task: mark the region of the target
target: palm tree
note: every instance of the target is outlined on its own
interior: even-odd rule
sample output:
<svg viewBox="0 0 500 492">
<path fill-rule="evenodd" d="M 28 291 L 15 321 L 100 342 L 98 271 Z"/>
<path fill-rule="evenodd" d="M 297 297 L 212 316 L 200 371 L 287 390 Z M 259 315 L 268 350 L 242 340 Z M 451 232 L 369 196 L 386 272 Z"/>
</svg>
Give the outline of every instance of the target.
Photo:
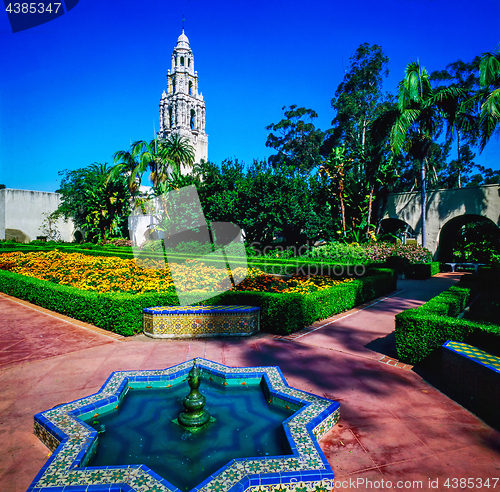
<svg viewBox="0 0 500 492">
<path fill-rule="evenodd" d="M 461 96 L 462 90 L 455 87 L 440 88 L 433 90 L 428 72 L 416 62 L 410 62 L 405 71 L 405 76 L 398 86 L 398 102 L 397 113 L 391 131 L 391 141 L 394 152 L 398 155 L 404 148 L 420 166 L 422 215 L 422 246 L 425 246 L 426 224 L 426 159 L 435 135 L 443 120 L 450 117 L 448 108 L 454 99 Z"/>
<path fill-rule="evenodd" d="M 138 161 L 139 170 L 143 170 L 150 169 L 150 178 L 153 184 L 153 188 L 157 187 L 160 182 L 165 182 L 168 176 L 168 167 L 176 164 L 168 155 L 166 146 L 156 138 L 149 142 L 142 140 L 137 141 L 132 144 L 132 154 Z"/>
<path fill-rule="evenodd" d="M 479 81 L 479 71 L 480 57 L 476 56 L 471 62 L 466 63 L 461 60 L 448 64 L 445 70 L 435 71 L 430 76 L 433 82 L 445 82 L 446 86 L 459 87 L 463 91 L 459 96 L 448 101 L 446 124 L 447 123 L 446 140 L 451 145 L 456 136 L 457 148 L 457 160 L 450 163 L 450 177 L 456 173 L 458 187 L 462 187 L 462 175 L 470 170 L 470 161 L 464 160 L 468 150 L 467 145 L 477 145 L 478 134 L 479 106 L 476 101 L 470 101 L 478 92 L 480 86 Z M 455 185 L 453 181 L 449 183 Z"/>
<path fill-rule="evenodd" d="M 107 176 L 106 183 L 113 181 L 120 176 L 126 176 L 127 180 L 127 185 L 131 195 L 131 205 L 132 211 L 135 207 L 137 198 L 141 184 L 142 176 L 146 169 L 139 161 L 131 149 L 130 151 L 126 150 L 122 150 L 118 151 L 113 154 L 114 164 Z"/>
<path fill-rule="evenodd" d="M 140 186 L 144 169 L 142 169 L 136 157 L 132 153 L 131 151 L 125 150 L 121 150 L 114 153 L 113 156 L 114 165 L 111 170 L 108 176 L 108 180 L 112 180 L 118 176 L 125 175 L 127 178 L 127 185 L 131 193 L 136 193 Z"/>
<path fill-rule="evenodd" d="M 106 181 L 111 168 L 108 167 L 108 163 L 99 163 L 95 162 L 86 168 L 88 175 L 92 175 L 97 178 L 100 183 L 104 183 Z"/>
<path fill-rule="evenodd" d="M 481 95 L 480 130 L 481 135 L 480 150 L 482 151 L 493 134 L 500 134 L 500 44 L 494 51 L 485 53 L 481 56 L 480 67 L 479 66 L 480 74 Z"/>
<path fill-rule="evenodd" d="M 195 160 L 195 151 L 188 138 L 176 133 L 173 133 L 164 141 L 162 143 L 165 149 L 165 154 L 175 165 L 175 169 L 179 174 L 181 171 L 181 164 L 188 168 L 192 168 Z"/>
</svg>

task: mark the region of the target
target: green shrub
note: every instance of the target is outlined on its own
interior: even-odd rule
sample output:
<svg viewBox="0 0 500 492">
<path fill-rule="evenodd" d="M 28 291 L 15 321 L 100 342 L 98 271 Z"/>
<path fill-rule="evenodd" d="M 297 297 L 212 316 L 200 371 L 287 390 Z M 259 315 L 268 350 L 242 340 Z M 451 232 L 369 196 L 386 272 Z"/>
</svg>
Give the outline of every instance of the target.
<svg viewBox="0 0 500 492">
<path fill-rule="evenodd" d="M 398 355 L 401 360 L 414 364 L 422 360 L 448 340 L 459 341 L 464 341 L 475 329 L 480 329 L 480 324 L 443 315 L 427 313 L 423 314 L 419 313 L 418 308 L 404 311 L 396 316 L 396 325 L 395 336 Z"/>
<path fill-rule="evenodd" d="M 130 336 L 142 330 L 142 308 L 160 305 L 177 305 L 177 297 L 172 294 L 166 294 L 148 293 L 139 295 L 127 294 L 101 294 L 60 285 L 38 279 L 27 277 L 6 271 L 0 271 L 0 291 L 40 306 L 125 336 Z"/>
<path fill-rule="evenodd" d="M 439 262 L 427 262 L 429 263 L 409 264 L 405 273 L 409 278 L 416 279 L 426 279 L 430 277 L 435 275 L 440 272 L 440 266 Z"/>
<path fill-rule="evenodd" d="M 496 331 L 483 323 L 462 319 L 456 317 L 463 311 L 474 292 L 473 286 L 468 280 L 443 292 L 418 308 L 410 309 L 396 315 L 396 321 L 395 336 L 398 355 L 403 360 L 414 364 L 422 360 L 448 340 L 459 341 L 465 341 L 469 335 L 476 331 Z"/>
<path fill-rule="evenodd" d="M 366 248 L 355 243 L 349 244 L 335 242 L 313 248 L 304 255 L 305 258 L 318 259 L 326 259 L 332 262 L 340 264 L 363 264 L 367 263 L 367 255 Z"/>
</svg>

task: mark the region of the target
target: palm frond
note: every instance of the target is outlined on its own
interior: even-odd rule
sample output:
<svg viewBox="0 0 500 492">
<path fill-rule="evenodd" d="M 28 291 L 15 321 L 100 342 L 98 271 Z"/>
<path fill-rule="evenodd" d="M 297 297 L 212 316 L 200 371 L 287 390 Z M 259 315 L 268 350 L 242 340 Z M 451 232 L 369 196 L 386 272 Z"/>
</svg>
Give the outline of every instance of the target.
<svg viewBox="0 0 500 492">
<path fill-rule="evenodd" d="M 493 83 L 498 83 L 500 76 L 500 44 L 497 48 L 490 52 L 483 53 L 481 57 L 480 64 L 480 84 L 482 88 L 487 87 Z"/>
</svg>

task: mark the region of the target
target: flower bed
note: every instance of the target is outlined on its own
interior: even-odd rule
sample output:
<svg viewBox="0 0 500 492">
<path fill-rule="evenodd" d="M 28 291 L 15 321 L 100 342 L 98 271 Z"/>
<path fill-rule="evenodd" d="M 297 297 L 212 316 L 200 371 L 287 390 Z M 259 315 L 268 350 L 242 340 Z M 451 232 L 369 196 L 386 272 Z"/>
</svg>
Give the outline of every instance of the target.
<svg viewBox="0 0 500 492">
<path fill-rule="evenodd" d="M 28 253 L 18 252 L 0 254 L 0 269 L 30 277 L 101 293 L 112 293 L 117 292 L 135 294 L 150 292 L 175 292 L 170 270 L 175 268 L 176 274 L 186 278 L 196 278 L 196 290 L 210 292 L 214 287 L 218 290 L 225 277 L 225 272 L 213 266 L 207 266 L 196 260 L 188 260 L 183 264 L 171 264 L 161 269 L 145 269 L 138 266 L 135 261 L 112 257 L 90 256 L 78 253 L 66 253 L 56 250 L 45 252 L 32 252 Z M 233 289 L 240 291 L 253 291 L 283 293 L 297 293 L 306 294 L 322 290 L 352 279 L 334 279 L 325 276 L 311 277 L 295 277 L 285 280 L 266 275 L 257 269 L 253 268 L 248 271 L 247 279 Z M 235 273 L 240 273 L 240 269 L 236 268 Z"/>
<path fill-rule="evenodd" d="M 397 243 L 395 244 L 384 242 L 379 243 L 369 244 L 366 248 L 367 260 L 374 262 L 386 262 L 388 258 L 396 256 L 400 258 L 403 258 L 411 264 L 420 264 L 432 262 L 432 255 L 430 251 L 423 247 L 418 245 Z"/>
</svg>

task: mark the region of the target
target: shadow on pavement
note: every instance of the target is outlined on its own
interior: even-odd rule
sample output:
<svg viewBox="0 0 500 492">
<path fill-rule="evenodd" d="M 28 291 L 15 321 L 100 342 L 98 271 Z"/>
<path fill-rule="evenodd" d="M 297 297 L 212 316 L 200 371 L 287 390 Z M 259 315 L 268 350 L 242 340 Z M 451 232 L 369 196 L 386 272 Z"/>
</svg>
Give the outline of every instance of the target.
<svg viewBox="0 0 500 492">
<path fill-rule="evenodd" d="M 380 337 L 370 342 L 364 346 L 366 348 L 385 355 L 397 359 L 398 357 L 395 339 L 395 332 L 392 332 L 384 337 Z"/>
</svg>

